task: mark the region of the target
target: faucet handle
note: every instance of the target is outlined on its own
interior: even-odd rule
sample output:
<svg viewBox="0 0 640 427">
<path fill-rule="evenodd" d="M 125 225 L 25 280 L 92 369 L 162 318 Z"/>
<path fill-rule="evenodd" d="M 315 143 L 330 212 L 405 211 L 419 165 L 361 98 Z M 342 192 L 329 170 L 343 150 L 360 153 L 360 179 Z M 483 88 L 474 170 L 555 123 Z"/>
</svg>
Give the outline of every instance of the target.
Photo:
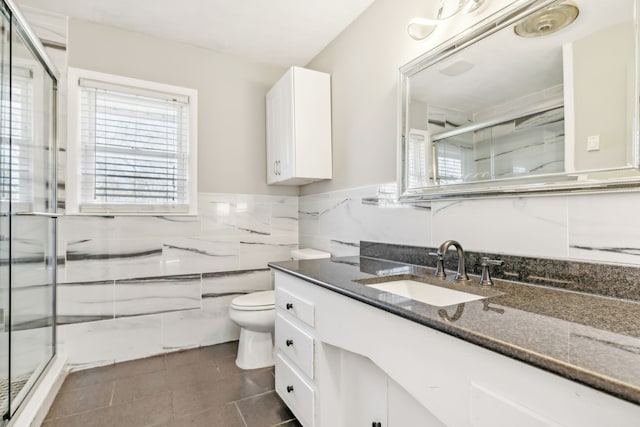
<svg viewBox="0 0 640 427">
<path fill-rule="evenodd" d="M 442 253 L 439 251 L 437 252 L 429 252 L 428 254 L 432 256 L 436 256 L 437 258 L 436 267 L 436 271 L 434 272 L 434 276 L 443 279 L 447 276 L 444 270 L 444 266 L 443 261 L 444 257 Z"/>
<path fill-rule="evenodd" d="M 493 286 L 493 282 L 490 275 L 489 269 L 489 265 L 503 265 L 505 261 L 495 259 L 491 259 L 487 257 L 482 257 L 481 260 L 482 260 L 481 264 L 482 268 L 481 277 L 479 283 L 480 286 Z"/>
</svg>

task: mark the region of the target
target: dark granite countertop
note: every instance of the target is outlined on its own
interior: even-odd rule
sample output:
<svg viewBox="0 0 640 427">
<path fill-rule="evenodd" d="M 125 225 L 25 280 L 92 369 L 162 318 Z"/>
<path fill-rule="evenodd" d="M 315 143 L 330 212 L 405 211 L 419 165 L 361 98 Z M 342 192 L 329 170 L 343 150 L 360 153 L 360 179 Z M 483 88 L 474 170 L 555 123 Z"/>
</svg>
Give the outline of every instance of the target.
<svg viewBox="0 0 640 427">
<path fill-rule="evenodd" d="M 402 317 L 589 386 L 636 404 L 640 404 L 640 302 L 631 301 L 503 280 L 494 280 L 495 285 L 488 289 L 477 286 L 477 275 L 464 284 L 433 278 L 433 269 L 402 263 L 362 257 L 346 257 L 329 259 L 269 263 L 270 267 L 293 275 L 317 285 Z M 422 276 L 426 281 L 453 289 L 485 296 L 484 299 L 446 307 L 437 307 L 377 290 L 355 280 L 369 284 L 379 282 L 384 276 Z"/>
</svg>

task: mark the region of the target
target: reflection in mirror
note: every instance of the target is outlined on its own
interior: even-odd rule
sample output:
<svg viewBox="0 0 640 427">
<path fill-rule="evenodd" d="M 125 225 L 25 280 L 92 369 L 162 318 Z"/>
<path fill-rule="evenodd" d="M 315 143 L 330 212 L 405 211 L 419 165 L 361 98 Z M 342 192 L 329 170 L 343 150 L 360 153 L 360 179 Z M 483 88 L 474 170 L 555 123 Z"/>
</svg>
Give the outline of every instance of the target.
<svg viewBox="0 0 640 427">
<path fill-rule="evenodd" d="M 636 135 L 637 116 L 635 0 L 615 0 L 604 2 L 584 0 L 568 1 L 532 0 L 505 8 L 500 16 L 494 16 L 401 68 L 401 176 L 403 195 L 437 196 L 490 194 L 533 190 L 537 188 L 541 191 L 601 187 L 613 183 L 627 185 L 640 183 Z M 614 176 L 613 181 L 605 181 L 603 171 Z"/>
</svg>

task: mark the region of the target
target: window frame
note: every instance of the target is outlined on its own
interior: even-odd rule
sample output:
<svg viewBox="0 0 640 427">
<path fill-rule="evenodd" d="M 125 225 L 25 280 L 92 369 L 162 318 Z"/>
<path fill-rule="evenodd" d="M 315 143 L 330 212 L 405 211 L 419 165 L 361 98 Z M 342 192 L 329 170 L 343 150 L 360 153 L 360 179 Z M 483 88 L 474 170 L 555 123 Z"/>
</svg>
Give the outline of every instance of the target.
<svg viewBox="0 0 640 427">
<path fill-rule="evenodd" d="M 145 216 L 171 215 L 172 216 L 197 215 L 197 150 L 198 146 L 197 109 L 198 102 L 197 95 L 197 90 L 188 88 L 78 68 L 69 67 L 67 76 L 68 86 L 68 99 L 67 122 L 68 126 L 67 163 L 67 178 L 65 186 L 66 200 L 65 214 L 96 216 L 94 215 Z M 135 94 L 139 92 L 154 92 L 161 94 L 188 98 L 188 122 L 187 129 L 189 151 L 188 155 L 187 212 L 171 209 L 171 205 L 164 206 L 159 204 L 145 205 L 109 203 L 98 204 L 81 210 L 81 176 L 82 148 L 80 136 L 81 128 L 81 80 L 98 82 L 131 90 L 125 92 Z"/>
</svg>

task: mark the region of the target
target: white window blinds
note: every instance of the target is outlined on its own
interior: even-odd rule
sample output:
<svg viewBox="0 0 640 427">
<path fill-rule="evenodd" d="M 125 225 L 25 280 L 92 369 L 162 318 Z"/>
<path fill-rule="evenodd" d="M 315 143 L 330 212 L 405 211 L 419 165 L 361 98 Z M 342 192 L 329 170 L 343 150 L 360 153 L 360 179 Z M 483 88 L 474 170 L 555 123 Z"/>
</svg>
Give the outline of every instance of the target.
<svg viewBox="0 0 640 427">
<path fill-rule="evenodd" d="M 80 169 L 81 175 L 79 207 L 81 212 L 187 212 L 190 198 L 189 189 L 189 101 L 188 97 L 85 79 L 80 79 Z"/>
<path fill-rule="evenodd" d="M 9 77 L 2 80 L 0 98 L 0 171 L 0 200 L 4 203 L 12 202 L 15 210 L 29 210 L 33 200 L 33 193 L 32 164 L 34 140 L 34 102 L 33 73 L 28 69 L 15 67 L 11 74 L 11 86 L 9 86 Z"/>
<path fill-rule="evenodd" d="M 407 140 L 407 159 L 406 163 L 407 171 L 407 184 L 408 188 L 421 188 L 429 185 L 429 177 L 428 152 L 430 141 L 425 131 L 416 131 L 412 129 L 409 133 Z"/>
</svg>

